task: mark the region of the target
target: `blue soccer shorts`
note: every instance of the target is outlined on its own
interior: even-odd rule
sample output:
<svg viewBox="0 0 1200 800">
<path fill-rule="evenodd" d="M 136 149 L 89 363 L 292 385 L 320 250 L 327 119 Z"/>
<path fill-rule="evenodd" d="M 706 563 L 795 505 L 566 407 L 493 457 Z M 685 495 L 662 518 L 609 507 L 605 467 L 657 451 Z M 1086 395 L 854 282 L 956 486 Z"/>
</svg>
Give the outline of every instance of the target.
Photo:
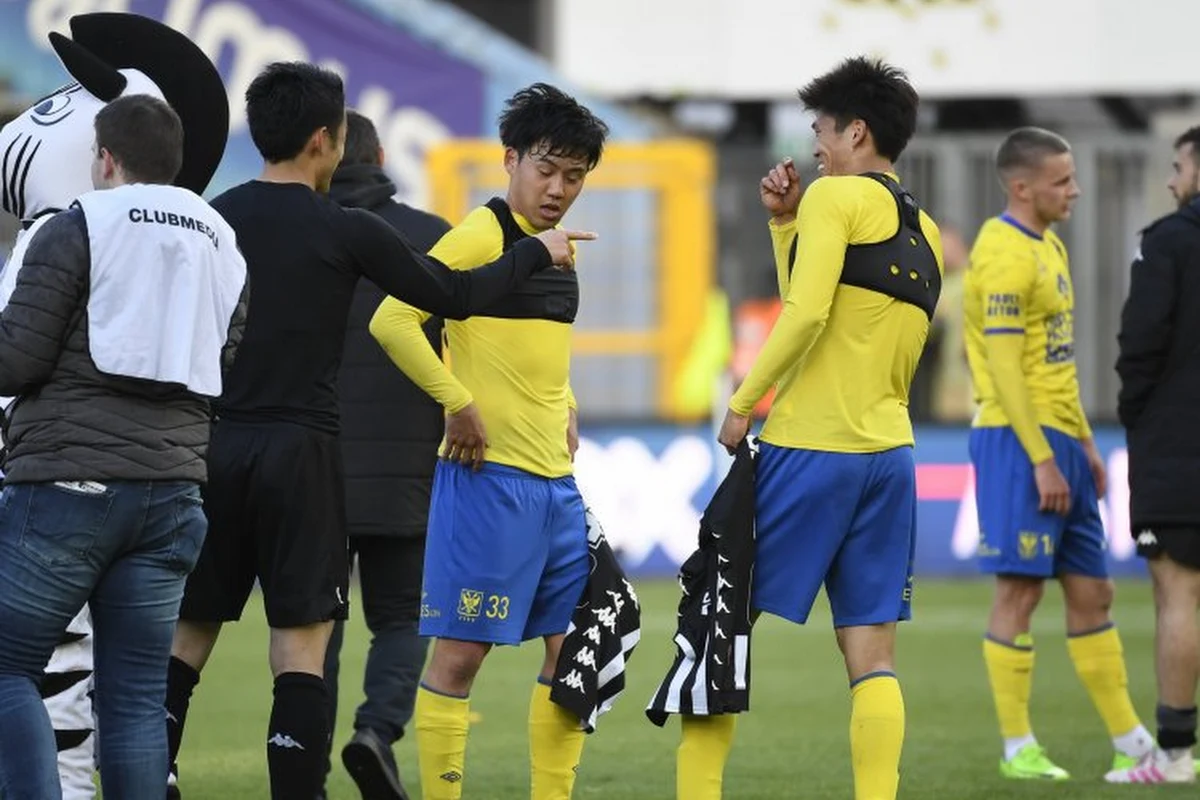
<svg viewBox="0 0 1200 800">
<path fill-rule="evenodd" d="M 549 479 L 507 466 L 486 464 L 479 470 L 443 460 L 436 465 L 425 554 L 420 631 L 422 636 L 509 645 L 547 635 L 565 633 L 590 573 L 584 504 L 573 477 Z"/>
<path fill-rule="evenodd" d="M 915 465 L 911 446 L 874 453 L 839 453 L 779 447 L 763 443 L 756 464 L 756 549 L 752 601 L 754 607 L 803 625 L 823 582 L 829 599 L 835 628 L 897 622 L 910 619 L 916 507 Z"/>
<path fill-rule="evenodd" d="M 976 483 L 975 491 L 980 531 L 979 564 L 982 573 L 1050 578 L 1066 573 L 1098 578 L 1108 578 L 1105 535 L 1099 509 L 1095 483 L 1082 444 L 1075 438 L 1051 428 L 1043 428 L 1057 463 L 1071 490 L 1071 508 L 1067 516 L 1039 511 L 1039 496 L 1034 476 L 1034 468 L 1011 427 L 972 428 L 969 445 Z"/>
</svg>

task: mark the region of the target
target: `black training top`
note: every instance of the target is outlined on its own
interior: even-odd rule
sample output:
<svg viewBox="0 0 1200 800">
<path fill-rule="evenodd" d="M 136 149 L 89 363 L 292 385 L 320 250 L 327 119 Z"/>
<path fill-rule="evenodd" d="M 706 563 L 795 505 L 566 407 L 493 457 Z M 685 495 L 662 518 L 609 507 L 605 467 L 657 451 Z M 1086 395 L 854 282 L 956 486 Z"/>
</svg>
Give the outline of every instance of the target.
<svg viewBox="0 0 1200 800">
<path fill-rule="evenodd" d="M 253 181 L 231 188 L 211 203 L 236 231 L 238 245 L 248 264 L 249 310 L 244 336 L 216 407 L 220 418 L 249 422 L 286 421 L 336 433 L 339 427 L 336 383 L 350 306 L 358 279 L 364 276 L 397 298 L 442 317 L 462 319 L 498 301 L 536 271 L 552 266 L 548 250 L 539 241 L 525 240 L 485 268 L 458 272 L 413 249 L 395 230 L 374 214 L 356 209 L 346 209 L 302 184 Z"/>
</svg>

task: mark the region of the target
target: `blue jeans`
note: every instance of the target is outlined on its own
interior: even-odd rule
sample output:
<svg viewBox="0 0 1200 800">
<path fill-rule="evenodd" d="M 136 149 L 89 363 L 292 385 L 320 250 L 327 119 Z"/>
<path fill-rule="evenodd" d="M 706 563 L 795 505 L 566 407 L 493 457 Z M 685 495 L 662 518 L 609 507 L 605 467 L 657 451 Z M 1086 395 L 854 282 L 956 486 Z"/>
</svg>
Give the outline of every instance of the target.
<svg viewBox="0 0 1200 800">
<path fill-rule="evenodd" d="M 95 696 L 103 793 L 108 797 L 161 800 L 167 780 L 167 747 L 164 714 L 167 666 L 184 583 L 199 554 L 207 527 L 197 484 L 186 482 L 66 482 L 7 485 L 0 494 L 0 796 L 8 800 L 60 799 L 55 738 L 38 690 L 38 681 L 67 624 L 84 605 L 89 603 L 94 628 Z"/>
</svg>

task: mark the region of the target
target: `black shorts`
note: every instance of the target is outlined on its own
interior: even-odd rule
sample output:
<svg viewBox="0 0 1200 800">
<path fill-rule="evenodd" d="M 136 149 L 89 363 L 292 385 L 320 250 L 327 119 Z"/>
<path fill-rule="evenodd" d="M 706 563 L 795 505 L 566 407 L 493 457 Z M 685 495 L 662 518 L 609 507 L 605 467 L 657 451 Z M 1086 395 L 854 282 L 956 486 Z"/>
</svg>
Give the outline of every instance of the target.
<svg viewBox="0 0 1200 800">
<path fill-rule="evenodd" d="M 1200 570 L 1200 528 L 1194 527 L 1143 528 L 1135 533 L 1138 556 L 1152 560 L 1165 555 L 1178 564 L 1193 569 Z"/>
<path fill-rule="evenodd" d="M 214 425 L 208 455 L 208 484 L 204 491 L 204 504 L 210 527 L 197 565 L 188 579 L 179 618 L 195 622 L 225 622 L 239 619 L 256 579 L 262 588 L 267 620 L 272 628 L 288 628 L 347 617 L 349 565 L 342 455 L 337 436 L 290 423 L 245 423 L 223 420 Z"/>
</svg>

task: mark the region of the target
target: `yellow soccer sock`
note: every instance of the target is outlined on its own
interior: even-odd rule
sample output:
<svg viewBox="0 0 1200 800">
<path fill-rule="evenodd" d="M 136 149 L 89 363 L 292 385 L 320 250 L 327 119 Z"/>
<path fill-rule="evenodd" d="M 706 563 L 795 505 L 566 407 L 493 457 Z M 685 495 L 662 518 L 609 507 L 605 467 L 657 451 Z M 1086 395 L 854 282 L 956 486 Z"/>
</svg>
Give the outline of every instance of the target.
<svg viewBox="0 0 1200 800">
<path fill-rule="evenodd" d="M 1030 737 L 1032 733 L 1029 715 L 1029 709 L 1034 661 L 1033 638 L 1028 634 L 1021 634 L 1014 643 L 1007 643 L 985 637 L 983 644 L 983 652 L 1002 737 L 1009 741 Z"/>
<path fill-rule="evenodd" d="M 685 715 L 681 717 L 681 740 L 677 753 L 677 800 L 721 800 L 723 770 L 732 746 L 736 725 L 736 714 L 721 714 L 710 716 L 699 716 Z"/>
<path fill-rule="evenodd" d="M 892 672 L 875 672 L 858 679 L 851 687 L 852 707 L 850 725 L 850 738 L 856 800 L 894 800 L 898 791 L 899 779 L 899 766 L 905 732 L 905 710 L 899 682 Z"/>
<path fill-rule="evenodd" d="M 459 800 L 461 796 L 466 744 L 469 725 L 469 702 L 467 698 L 453 697 L 430 690 L 422 683 L 417 693 L 414 712 L 423 800 Z"/>
<path fill-rule="evenodd" d="M 1111 737 L 1118 737 L 1136 729 L 1141 724 L 1128 693 L 1126 665 L 1124 661 L 1122 644 L 1116 628 L 1111 624 L 1100 630 L 1068 637 L 1068 650 L 1078 675 L 1104 721 Z"/>
<path fill-rule="evenodd" d="M 586 736 L 577 717 L 550 700 L 550 686 L 539 681 L 534 687 L 531 699 L 528 720 L 531 763 L 532 800 L 568 800 L 571 795 Z"/>
</svg>

